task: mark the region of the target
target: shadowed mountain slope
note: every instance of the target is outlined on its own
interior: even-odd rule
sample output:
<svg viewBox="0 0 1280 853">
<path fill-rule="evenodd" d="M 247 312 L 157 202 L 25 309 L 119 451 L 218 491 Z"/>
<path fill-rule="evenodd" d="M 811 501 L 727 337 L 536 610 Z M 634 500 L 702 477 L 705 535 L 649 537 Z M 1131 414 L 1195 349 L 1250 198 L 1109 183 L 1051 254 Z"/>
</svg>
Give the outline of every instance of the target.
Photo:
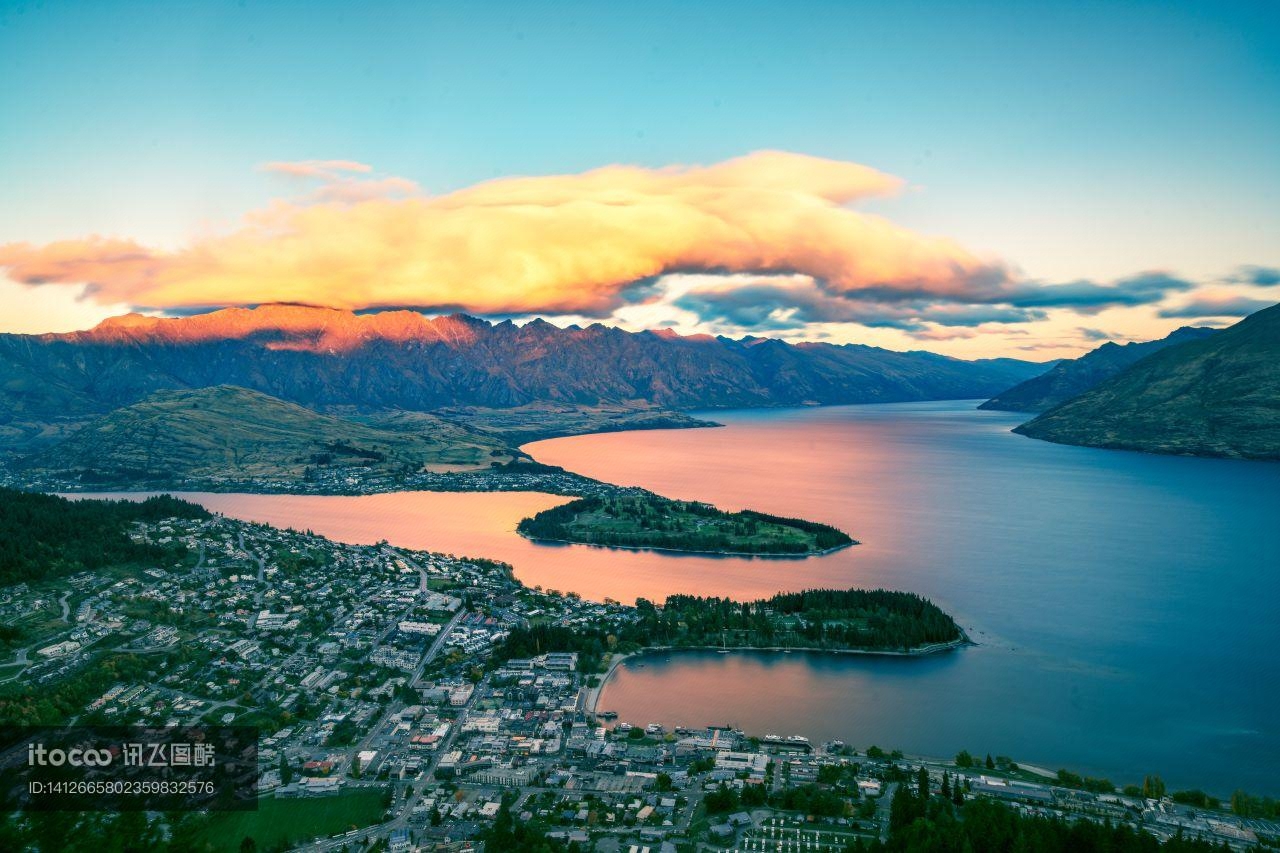
<svg viewBox="0 0 1280 853">
<path fill-rule="evenodd" d="M 1198 327 L 1182 327 L 1160 340 L 1119 344 L 1108 342 L 1076 359 L 1063 361 L 1044 373 L 1027 380 L 997 395 L 981 405 L 981 409 L 1034 412 L 1045 411 L 1090 389 L 1121 372 L 1138 361 L 1168 346 L 1204 338 L 1214 333 L 1214 329 Z"/>
<path fill-rule="evenodd" d="M 1280 459 L 1280 304 L 1253 314 L 1233 326 L 1204 339 L 1170 346 L 1144 359 L 1113 378 L 1017 427 L 1015 431 L 1032 437 L 1063 443 L 1168 453 L 1255 458 Z"/>
</svg>

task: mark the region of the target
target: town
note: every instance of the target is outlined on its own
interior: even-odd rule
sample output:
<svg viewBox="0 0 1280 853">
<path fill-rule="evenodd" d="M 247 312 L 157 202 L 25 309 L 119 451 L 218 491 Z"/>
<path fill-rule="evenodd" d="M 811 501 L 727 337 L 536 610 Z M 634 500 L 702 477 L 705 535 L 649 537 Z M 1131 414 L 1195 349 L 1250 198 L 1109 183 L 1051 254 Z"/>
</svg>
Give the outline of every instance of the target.
<svg viewBox="0 0 1280 853">
<path fill-rule="evenodd" d="M 691 851 L 843 851 L 889 838 L 897 794 L 921 789 L 948 802 L 992 801 L 1023 814 L 1130 826 L 1161 838 L 1196 838 L 1242 850 L 1280 838 L 1280 824 L 1234 814 L 1153 788 L 1119 791 L 1073 775 L 1019 766 L 1006 757 L 928 759 L 838 742 L 811 744 L 805 737 L 621 720 L 597 705 L 603 665 L 584 666 L 577 653 L 548 648 L 533 656 L 512 657 L 504 641 L 536 624 L 572 629 L 620 629 L 637 618 L 634 607 L 521 586 L 504 563 L 390 547 L 340 544 L 314 535 L 212 516 L 133 523 L 129 535 L 135 543 L 171 549 L 175 560 L 136 571 L 114 568 L 16 584 L 0 590 L 0 624 L 8 627 L 0 687 L 41 697 L 4 722 L 255 726 L 259 731 L 258 811 L 193 815 L 164 828 L 172 839 L 188 832 L 211 850 L 479 850 L 504 822 L 528 826 L 570 849 L 629 853 Z"/>
</svg>

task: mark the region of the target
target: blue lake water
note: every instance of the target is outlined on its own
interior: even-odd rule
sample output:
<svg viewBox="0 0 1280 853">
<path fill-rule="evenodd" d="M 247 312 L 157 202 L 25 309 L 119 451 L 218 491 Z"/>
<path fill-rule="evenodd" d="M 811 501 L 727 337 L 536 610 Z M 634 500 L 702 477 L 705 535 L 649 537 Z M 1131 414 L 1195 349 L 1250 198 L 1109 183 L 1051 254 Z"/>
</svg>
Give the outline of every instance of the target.
<svg viewBox="0 0 1280 853">
<path fill-rule="evenodd" d="M 1198 787 L 1225 796 L 1238 787 L 1260 794 L 1280 795 L 1280 663 L 1280 464 L 1169 457 L 1059 446 L 1014 435 L 1015 414 L 976 411 L 972 401 L 711 413 L 723 429 L 628 432 L 556 439 L 526 446 L 536 459 L 612 482 L 645 486 L 664 495 L 823 521 L 841 527 L 863 543 L 823 557 L 793 560 L 706 557 L 530 543 L 513 532 L 518 519 L 565 500 L 541 494 L 396 493 L 356 497 L 202 494 L 189 497 L 235 517 L 312 530 L 345 542 L 378 542 L 507 560 L 526 584 L 622 600 L 689 592 L 752 598 L 817 586 L 885 587 L 920 592 L 954 615 L 980 645 L 945 655 L 919 659 L 768 653 L 659 655 L 623 664 L 606 687 L 599 704 L 633 723 L 734 724 L 754 734 L 798 735 L 943 757 L 962 749 L 1129 782 L 1156 772 L 1173 788 Z"/>
<path fill-rule="evenodd" d="M 961 748 L 1109 777 L 1120 784 L 1157 772 L 1175 787 L 1198 786 L 1226 795 L 1235 788 L 1280 794 L 1280 617 L 1280 464 L 1160 456 L 1054 445 L 1010 434 L 1018 415 L 976 411 L 970 402 L 713 413 L 726 429 L 585 436 L 530 445 L 535 458 L 613 482 L 643 485 L 666 495 L 817 519 L 843 528 L 864 544 L 817 560 L 768 565 L 779 589 L 831 582 L 919 591 L 952 613 L 981 645 L 925 661 L 812 655 L 688 653 L 647 659 L 619 669 L 600 703 L 633 723 L 732 723 L 756 733 L 800 734 L 945 756 Z"/>
</svg>

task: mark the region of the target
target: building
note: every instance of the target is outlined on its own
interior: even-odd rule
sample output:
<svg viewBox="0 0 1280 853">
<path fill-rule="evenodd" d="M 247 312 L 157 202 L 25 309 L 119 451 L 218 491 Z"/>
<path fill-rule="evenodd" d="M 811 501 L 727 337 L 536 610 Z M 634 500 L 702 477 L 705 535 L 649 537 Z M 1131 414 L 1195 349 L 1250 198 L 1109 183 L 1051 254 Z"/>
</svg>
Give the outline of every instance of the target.
<svg viewBox="0 0 1280 853">
<path fill-rule="evenodd" d="M 577 653 L 566 653 L 554 652 L 545 655 L 544 664 L 545 668 L 552 670 L 565 671 L 575 671 L 578 657 Z"/>
<path fill-rule="evenodd" d="M 398 623 L 397 629 L 400 633 L 406 635 L 422 635 L 433 636 L 439 633 L 441 626 L 435 623 L 425 622 L 414 620 L 403 620 Z"/>
<path fill-rule="evenodd" d="M 451 706 L 456 707 L 463 707 L 469 702 L 474 692 L 474 685 L 469 684 L 465 684 L 457 687 L 452 690 L 449 695 L 449 701 Z"/>
<path fill-rule="evenodd" d="M 37 654 L 43 657 L 51 658 L 64 656 L 77 651 L 81 648 L 81 644 L 77 642 L 68 640 L 63 642 L 48 646 L 38 650 Z"/>
<path fill-rule="evenodd" d="M 728 770 L 736 773 L 745 771 L 751 776 L 763 777 L 767 769 L 768 763 L 768 756 L 762 753 L 737 752 L 725 750 L 717 753 L 715 759 L 715 767 L 719 770 Z"/>
</svg>

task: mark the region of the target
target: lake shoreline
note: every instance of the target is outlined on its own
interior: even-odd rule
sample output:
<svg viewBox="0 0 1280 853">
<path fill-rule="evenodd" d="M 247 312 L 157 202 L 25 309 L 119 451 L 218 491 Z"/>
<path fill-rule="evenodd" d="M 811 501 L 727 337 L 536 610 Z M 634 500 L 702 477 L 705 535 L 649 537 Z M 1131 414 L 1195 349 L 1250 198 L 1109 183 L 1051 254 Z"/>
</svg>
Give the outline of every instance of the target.
<svg viewBox="0 0 1280 853">
<path fill-rule="evenodd" d="M 653 546 L 621 545 L 614 545 L 553 538 L 531 536 L 517 529 L 516 534 L 535 544 L 578 545 L 612 550 L 661 552 L 678 556 L 683 555 L 706 557 L 760 558 L 764 559 L 797 560 L 825 556 L 859 544 L 856 540 L 819 551 L 812 551 L 800 553 L 763 553 L 724 551 L 704 551 Z"/>
</svg>

